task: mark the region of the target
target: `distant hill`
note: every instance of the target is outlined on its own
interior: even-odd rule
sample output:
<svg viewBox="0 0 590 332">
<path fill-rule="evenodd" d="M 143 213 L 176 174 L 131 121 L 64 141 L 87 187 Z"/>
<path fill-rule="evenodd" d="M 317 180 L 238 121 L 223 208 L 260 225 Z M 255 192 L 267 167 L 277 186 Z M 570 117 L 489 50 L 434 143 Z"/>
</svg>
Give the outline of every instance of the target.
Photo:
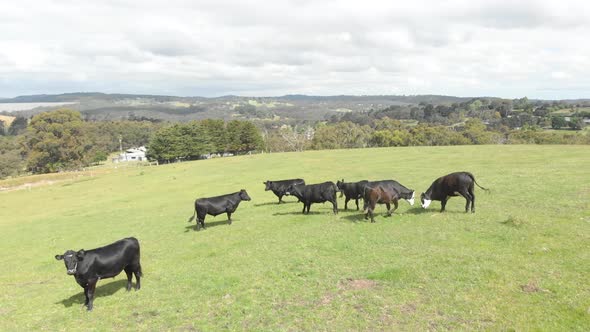
<svg viewBox="0 0 590 332">
<path fill-rule="evenodd" d="M 70 105 L 46 105 L 27 110 L 17 111 L 22 116 L 31 116 L 38 113 L 63 107 L 71 107 L 81 112 L 86 119 L 95 120 L 144 119 L 171 121 L 188 121 L 208 118 L 225 119 L 255 119 L 263 121 L 292 120 L 323 120 L 334 114 L 345 112 L 357 112 L 383 109 L 398 105 L 416 105 L 422 102 L 434 104 L 448 104 L 465 102 L 474 98 L 434 95 L 410 95 L 406 96 L 386 95 L 366 95 L 356 96 L 348 95 L 326 96 L 290 95 L 275 97 L 224 96 L 211 98 L 199 97 L 185 97 L 161 95 L 127 94 L 108 94 L 97 92 L 78 92 L 50 95 L 46 94 L 0 99 L 0 104 L 13 103 L 74 103 Z M 3 114 L 14 116 L 14 112 Z"/>
</svg>

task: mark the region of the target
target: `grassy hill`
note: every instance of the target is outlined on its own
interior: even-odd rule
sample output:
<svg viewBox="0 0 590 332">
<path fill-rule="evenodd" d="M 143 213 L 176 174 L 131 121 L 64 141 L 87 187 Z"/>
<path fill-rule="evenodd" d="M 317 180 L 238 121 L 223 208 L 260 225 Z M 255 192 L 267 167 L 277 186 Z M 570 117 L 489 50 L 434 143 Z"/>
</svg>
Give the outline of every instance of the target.
<svg viewBox="0 0 590 332">
<path fill-rule="evenodd" d="M 590 323 L 590 193 L 589 152 L 586 146 L 477 146 L 363 149 L 255 155 L 149 167 L 123 168 L 82 178 L 29 189 L 0 193 L 0 249 L 3 267 L 0 271 L 0 327 L 4 330 L 285 330 L 548 330 L 586 330 Z M 264 180 L 303 177 L 308 182 L 393 178 L 421 193 L 439 176 L 458 170 L 472 171 L 481 185 L 492 189 L 489 195 L 476 187 L 476 214 L 464 214 L 464 199 L 451 198 L 444 214 L 437 213 L 441 205 L 435 201 L 428 210 L 402 202 L 394 217 L 384 217 L 385 207 L 378 207 L 375 225 L 364 221 L 360 212 L 348 210 L 333 216 L 330 204 L 312 204 L 310 215 L 301 215 L 302 205 L 291 198 L 280 207 L 274 194 L 263 191 Z M 141 291 L 125 293 L 125 275 L 99 281 L 94 311 L 87 314 L 82 306 L 85 295 L 55 256 L 69 249 L 92 249 L 132 235 L 140 240 L 144 276 Z M 193 212 L 194 198 L 236 192 L 244 187 L 253 199 L 241 204 L 230 227 L 224 215 L 206 218 L 207 230 L 196 232 L 186 221 Z"/>
</svg>

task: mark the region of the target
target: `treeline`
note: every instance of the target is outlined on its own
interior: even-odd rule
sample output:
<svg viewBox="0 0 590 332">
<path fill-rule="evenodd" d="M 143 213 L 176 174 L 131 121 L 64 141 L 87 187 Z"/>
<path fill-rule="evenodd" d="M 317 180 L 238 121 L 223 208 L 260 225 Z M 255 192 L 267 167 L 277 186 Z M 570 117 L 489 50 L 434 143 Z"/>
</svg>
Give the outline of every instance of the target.
<svg viewBox="0 0 590 332">
<path fill-rule="evenodd" d="M 319 123 L 314 126 L 306 125 L 283 126 L 272 130 L 265 130 L 265 147 L 268 152 L 294 151 L 330 149 L 339 149 L 373 147 L 418 146 L 467 145 L 480 144 L 590 144 L 590 136 L 571 131 L 556 132 L 543 130 L 538 127 L 533 126 L 522 129 L 511 129 L 505 126 L 497 128 L 487 125 L 481 120 L 476 118 L 468 119 L 463 123 L 452 126 L 446 126 L 437 124 L 404 122 L 386 117 L 378 119 L 374 119 L 366 124 L 358 124 L 348 121 L 333 123 Z"/>
<path fill-rule="evenodd" d="M 569 128 L 577 130 L 583 129 L 584 125 L 583 118 L 589 118 L 590 103 L 586 102 L 574 104 L 563 101 L 530 101 L 527 97 L 518 99 L 476 98 L 463 102 L 458 102 L 447 104 L 434 104 L 423 102 L 412 105 L 398 105 L 376 110 L 372 110 L 365 112 L 350 112 L 331 115 L 326 119 L 328 123 L 336 123 L 348 121 L 360 125 L 370 125 L 372 121 L 384 118 L 403 120 L 412 120 L 422 123 L 438 124 L 449 126 L 473 118 L 481 119 L 489 126 L 495 128 L 506 127 L 512 129 L 535 126 L 554 129 Z"/>
<path fill-rule="evenodd" d="M 166 162 L 201 159 L 213 154 L 222 154 L 226 153 L 237 154 L 259 150 L 263 149 L 263 140 L 259 130 L 253 123 L 246 121 L 233 120 L 226 123 L 222 120 L 209 120 L 194 121 L 166 126 L 157 131 L 150 142 L 147 155 L 149 159 Z"/>
<path fill-rule="evenodd" d="M 16 118 L 10 128 L 17 122 L 20 124 L 17 131 L 9 131 L 7 135 L 0 137 L 0 178 L 17 175 L 21 173 L 46 173 L 77 169 L 104 161 L 111 152 L 118 151 L 120 147 L 125 149 L 136 146 L 146 145 L 154 132 L 163 125 L 146 121 L 119 121 L 87 122 L 83 120 L 79 112 L 65 109 L 38 114 L 29 120 L 22 118 Z"/>
<path fill-rule="evenodd" d="M 547 131 L 542 128 L 563 128 L 580 129 L 584 127 L 584 119 L 590 116 L 587 105 L 574 105 L 561 102 L 541 103 L 522 98 L 513 100 L 489 99 L 478 99 L 450 104 L 436 105 L 423 102 L 417 105 L 394 106 L 367 112 L 348 112 L 332 116 L 323 121 L 307 121 L 287 120 L 282 123 L 272 120 L 246 121 L 234 120 L 228 121 L 211 119 L 181 123 L 150 121 L 140 117 L 118 121 L 89 121 L 75 111 L 65 109 L 38 114 L 30 119 L 16 118 L 9 127 L 0 122 L 0 178 L 25 173 L 44 173 L 79 169 L 106 160 L 109 154 L 124 149 L 141 146 L 148 146 L 147 158 L 164 163 L 205 158 L 217 154 L 240 154 L 259 151 L 273 152 L 374 147 L 458 145 L 483 144 L 590 144 L 590 135 L 571 130 Z M 244 108 L 241 112 L 253 112 L 252 108 Z"/>
<path fill-rule="evenodd" d="M 21 173 L 47 173 L 78 169 L 99 163 L 107 159 L 108 155 L 121 149 L 148 145 L 148 155 L 150 159 L 165 162 L 199 159 L 208 154 L 227 153 L 238 154 L 262 149 L 263 141 L 258 128 L 251 122 L 234 120 L 227 122 L 220 120 L 207 120 L 173 124 L 161 122 L 145 121 L 84 121 L 79 112 L 65 109 L 37 114 L 30 119 L 16 118 L 5 135 L 0 135 L 0 178 L 17 175 Z"/>
</svg>

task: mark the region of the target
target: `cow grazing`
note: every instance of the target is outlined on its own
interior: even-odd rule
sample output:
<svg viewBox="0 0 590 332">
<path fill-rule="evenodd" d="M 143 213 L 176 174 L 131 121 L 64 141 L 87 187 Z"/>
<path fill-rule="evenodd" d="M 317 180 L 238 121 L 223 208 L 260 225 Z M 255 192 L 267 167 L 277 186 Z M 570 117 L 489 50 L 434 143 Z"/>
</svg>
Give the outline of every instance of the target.
<svg viewBox="0 0 590 332">
<path fill-rule="evenodd" d="M 365 187 L 364 196 L 365 205 L 364 206 L 365 220 L 370 215 L 371 223 L 375 222 L 373 213 L 376 206 L 376 204 L 385 204 L 387 208 L 387 216 L 391 216 L 394 211 L 398 208 L 398 204 L 399 194 L 396 190 L 390 187 L 378 186 L 374 187 Z M 395 205 L 393 211 L 390 206 L 391 202 Z"/>
<path fill-rule="evenodd" d="M 427 208 L 433 200 L 441 201 L 441 212 L 445 211 L 445 208 L 447 201 L 450 197 L 460 195 L 466 199 L 465 213 L 469 211 L 469 207 L 471 204 L 471 212 L 475 213 L 475 206 L 474 183 L 483 190 L 489 191 L 489 190 L 480 186 L 475 180 L 474 176 L 468 172 L 457 172 L 446 175 L 435 180 L 428 189 L 427 191 L 421 194 L 421 203 L 423 208 Z"/>
<path fill-rule="evenodd" d="M 359 210 L 358 200 L 363 197 L 364 188 L 368 181 L 364 180 L 356 182 L 345 183 L 343 178 L 341 181 L 337 181 L 337 187 L 341 193 L 340 197 L 345 196 L 345 210 L 347 210 L 347 203 L 354 198 L 357 210 Z"/>
<path fill-rule="evenodd" d="M 285 193 L 288 187 L 293 184 L 294 185 L 301 184 L 305 185 L 305 181 L 302 179 L 289 179 L 291 180 L 286 180 L 274 181 L 268 180 L 264 182 L 265 186 L 265 191 L 271 190 L 279 199 L 279 205 L 282 201 L 282 197 L 286 194 Z"/>
<path fill-rule="evenodd" d="M 406 200 L 410 205 L 414 205 L 415 196 L 415 192 L 413 189 L 409 189 L 398 182 L 394 180 L 382 180 L 378 181 L 371 181 L 365 185 L 372 188 L 373 187 L 381 186 L 386 189 L 391 189 L 395 190 L 398 194 L 400 198 Z"/>
<path fill-rule="evenodd" d="M 200 227 L 205 228 L 204 220 L 207 214 L 215 216 L 223 213 L 227 213 L 228 221 L 231 226 L 231 214 L 235 212 L 241 201 L 249 201 L 251 200 L 246 191 L 243 189 L 238 192 L 209 198 L 200 198 L 195 201 L 195 213 L 189 218 L 188 222 L 190 222 L 194 219 L 196 214 L 197 219 L 196 224 L 196 231 L 200 230 Z"/>
<path fill-rule="evenodd" d="M 303 204 L 303 209 L 302 213 L 305 214 L 307 208 L 307 213 L 309 213 L 311 204 L 314 203 L 322 203 L 327 201 L 332 203 L 334 214 L 337 214 L 337 200 L 336 193 L 338 189 L 332 181 L 318 184 L 304 185 L 291 185 L 287 188 L 286 195 L 292 195 L 298 198 Z"/>
<path fill-rule="evenodd" d="M 55 255 L 56 260 L 64 260 L 68 275 L 73 275 L 78 284 L 84 289 L 85 299 L 85 305 L 88 311 L 92 311 L 96 284 L 100 279 L 116 277 L 123 269 L 127 276 L 127 292 L 131 289 L 132 281 L 132 274 L 135 274 L 136 284 L 135 289 L 140 290 L 140 278 L 142 275 L 142 271 L 140 263 L 140 247 L 137 238 L 130 237 L 115 242 L 106 246 L 90 250 L 86 250 L 82 249 L 78 251 L 68 250 L 62 255 Z"/>
</svg>

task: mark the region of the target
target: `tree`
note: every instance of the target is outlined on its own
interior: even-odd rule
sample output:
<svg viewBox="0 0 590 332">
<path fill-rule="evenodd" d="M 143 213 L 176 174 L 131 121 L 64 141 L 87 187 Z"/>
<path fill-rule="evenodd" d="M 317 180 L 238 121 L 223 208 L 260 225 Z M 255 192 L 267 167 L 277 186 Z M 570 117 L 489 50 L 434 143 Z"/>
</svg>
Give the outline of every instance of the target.
<svg viewBox="0 0 590 332">
<path fill-rule="evenodd" d="M 582 118 L 576 117 L 572 117 L 569 122 L 568 125 L 571 129 L 578 130 L 582 130 L 585 126 L 585 124 Z"/>
<path fill-rule="evenodd" d="M 0 137 L 0 179 L 10 176 L 16 175 L 22 171 L 24 167 L 24 162 L 20 152 L 20 148 L 18 140 L 20 140 L 15 137 L 9 136 Z"/>
<path fill-rule="evenodd" d="M 26 118 L 22 117 L 16 117 L 12 122 L 7 132 L 9 136 L 10 135 L 15 136 L 24 133 L 27 127 L 28 122 Z"/>
<path fill-rule="evenodd" d="M 66 109 L 38 114 L 31 121 L 30 125 L 27 130 L 25 147 L 28 153 L 27 168 L 31 171 L 37 173 L 44 173 L 70 169 L 75 169 L 90 164 L 88 152 L 92 150 L 93 145 L 85 134 L 85 127 L 79 112 Z"/>
<path fill-rule="evenodd" d="M 559 129 L 567 125 L 567 124 L 564 117 L 558 116 L 554 116 L 551 120 L 551 127 L 554 129 Z"/>
<path fill-rule="evenodd" d="M 213 153 L 222 153 L 225 149 L 227 145 L 227 138 L 225 124 L 223 120 L 207 119 L 200 122 L 206 131 L 210 139 L 211 147 Z"/>
</svg>

